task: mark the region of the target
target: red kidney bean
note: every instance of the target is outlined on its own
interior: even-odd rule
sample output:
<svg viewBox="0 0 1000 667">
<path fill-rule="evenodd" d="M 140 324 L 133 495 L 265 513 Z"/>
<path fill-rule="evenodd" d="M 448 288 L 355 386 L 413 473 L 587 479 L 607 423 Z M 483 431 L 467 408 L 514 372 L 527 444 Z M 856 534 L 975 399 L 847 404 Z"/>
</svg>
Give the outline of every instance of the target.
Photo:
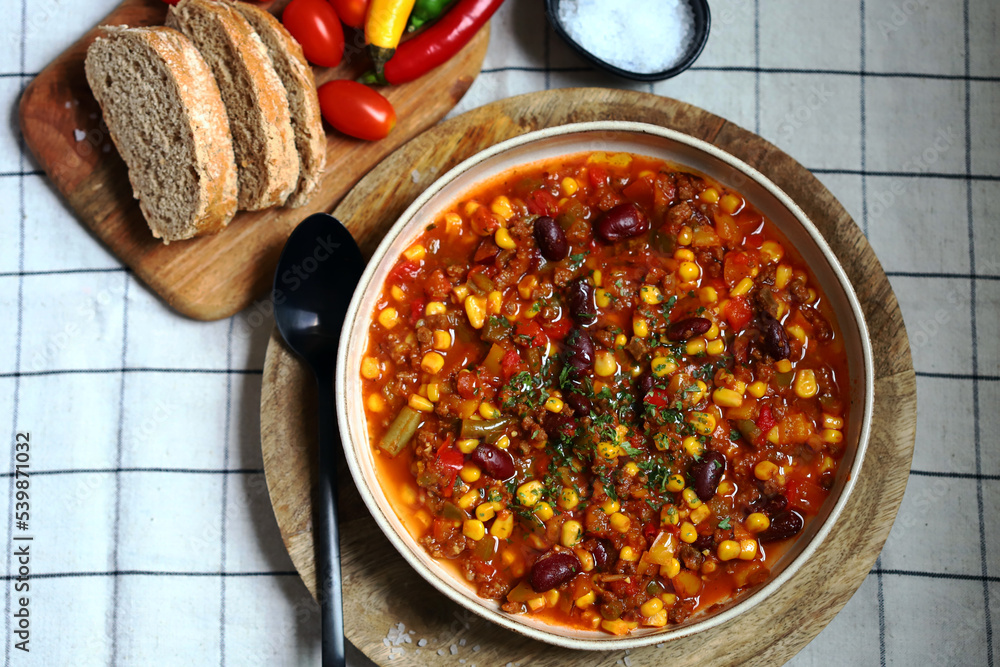
<svg viewBox="0 0 1000 667">
<path fill-rule="evenodd" d="M 594 362 L 595 354 L 595 350 L 592 338 L 587 332 L 579 329 L 575 329 L 570 331 L 566 339 L 569 354 L 568 356 L 567 363 L 576 370 L 581 371 L 591 368 Z"/>
<path fill-rule="evenodd" d="M 570 283 L 567 289 L 567 300 L 570 313 L 581 326 L 588 326 L 596 322 L 596 314 L 597 310 L 594 287 L 587 279 L 579 278 Z"/>
<path fill-rule="evenodd" d="M 575 416 L 584 416 L 588 414 L 592 407 L 592 401 L 587 397 L 579 393 L 571 392 L 566 397 L 566 402 L 573 410 Z"/>
<path fill-rule="evenodd" d="M 541 216 L 534 221 L 533 233 L 536 244 L 544 258 L 551 261 L 561 260 L 568 255 L 569 245 L 561 227 L 554 219 L 548 216 Z"/>
<path fill-rule="evenodd" d="M 610 209 L 597 219 L 594 226 L 596 233 L 606 241 L 610 243 L 640 235 L 650 230 L 650 223 L 647 217 L 634 203 L 626 202 Z"/>
<path fill-rule="evenodd" d="M 770 519 L 770 527 L 758 534 L 758 538 L 761 543 L 765 543 L 782 540 L 795 536 L 802 530 L 804 523 L 802 517 L 797 513 L 793 511 L 784 511 L 774 515 Z"/>
<path fill-rule="evenodd" d="M 777 515 L 785 511 L 788 505 L 787 498 L 782 495 L 777 495 L 763 500 L 761 511 L 770 517 Z"/>
<path fill-rule="evenodd" d="M 691 317 L 674 323 L 668 326 L 666 332 L 668 339 L 675 341 L 685 341 L 696 336 L 706 333 L 712 327 L 712 322 L 706 318 L 698 317 Z"/>
<path fill-rule="evenodd" d="M 597 538 L 596 543 L 591 550 L 595 563 L 595 569 L 598 571 L 603 571 L 614 565 L 614 556 L 615 552 L 614 547 L 610 540 L 603 538 Z"/>
<path fill-rule="evenodd" d="M 555 588 L 569 581 L 578 573 L 582 571 L 582 566 L 576 555 L 571 552 L 560 551 L 543 557 L 536 561 L 531 570 L 529 581 L 535 592 L 542 593 Z"/>
<path fill-rule="evenodd" d="M 469 456 L 469 461 L 475 464 L 486 474 L 500 481 L 504 481 L 514 476 L 515 472 L 514 462 L 510 453 L 486 442 L 478 446 Z"/>
<path fill-rule="evenodd" d="M 697 539 L 691 544 L 697 551 L 714 550 L 715 546 L 714 534 L 705 534 L 703 535 L 699 535 Z"/>
<path fill-rule="evenodd" d="M 789 343 L 787 334 L 780 322 L 768 313 L 764 312 L 760 314 L 760 318 L 762 333 L 762 343 L 763 351 L 776 360 L 786 359 L 790 353 Z"/>
<path fill-rule="evenodd" d="M 726 459 L 724 455 L 716 451 L 709 451 L 704 454 L 699 461 L 694 462 L 690 468 L 694 483 L 693 487 L 699 498 L 703 501 L 707 501 L 714 497 L 719 484 L 726 467 Z"/>
<path fill-rule="evenodd" d="M 546 411 L 541 420 L 541 425 L 551 440 L 556 440 L 561 437 L 572 437 L 575 430 L 576 423 L 574 418 L 562 413 L 557 414 Z"/>
</svg>

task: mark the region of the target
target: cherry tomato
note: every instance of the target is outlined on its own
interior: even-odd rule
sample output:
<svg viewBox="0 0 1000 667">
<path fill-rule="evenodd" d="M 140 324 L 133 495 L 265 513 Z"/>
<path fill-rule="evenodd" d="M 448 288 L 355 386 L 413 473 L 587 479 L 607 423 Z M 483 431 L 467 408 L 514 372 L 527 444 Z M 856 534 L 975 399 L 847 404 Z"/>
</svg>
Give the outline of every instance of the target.
<svg viewBox="0 0 1000 667">
<path fill-rule="evenodd" d="M 333 7 L 324 0 L 292 0 L 282 14 L 282 22 L 295 39 L 301 44 L 305 56 L 310 62 L 323 67 L 333 67 L 339 64 L 342 58 L 344 49 L 344 38 L 342 25 Z"/>
<path fill-rule="evenodd" d="M 362 28 L 366 17 L 369 0 L 329 0 L 343 23 L 354 28 Z"/>
<path fill-rule="evenodd" d="M 352 80 L 335 80 L 318 87 L 318 93 L 322 115 L 331 126 L 347 135 L 368 140 L 377 140 L 386 137 L 396 124 L 396 114 L 390 102 L 380 94 L 367 86 Z"/>
</svg>

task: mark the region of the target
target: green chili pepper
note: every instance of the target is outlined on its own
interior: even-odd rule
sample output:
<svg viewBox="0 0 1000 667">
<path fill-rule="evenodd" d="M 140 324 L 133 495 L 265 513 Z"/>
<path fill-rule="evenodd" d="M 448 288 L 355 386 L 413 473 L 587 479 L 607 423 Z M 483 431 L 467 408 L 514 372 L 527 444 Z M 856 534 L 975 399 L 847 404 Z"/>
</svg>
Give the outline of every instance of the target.
<svg viewBox="0 0 1000 667">
<path fill-rule="evenodd" d="M 417 0 L 411 13 L 407 27 L 407 32 L 412 32 L 418 29 L 427 23 L 431 22 L 441 17 L 454 0 Z"/>
</svg>

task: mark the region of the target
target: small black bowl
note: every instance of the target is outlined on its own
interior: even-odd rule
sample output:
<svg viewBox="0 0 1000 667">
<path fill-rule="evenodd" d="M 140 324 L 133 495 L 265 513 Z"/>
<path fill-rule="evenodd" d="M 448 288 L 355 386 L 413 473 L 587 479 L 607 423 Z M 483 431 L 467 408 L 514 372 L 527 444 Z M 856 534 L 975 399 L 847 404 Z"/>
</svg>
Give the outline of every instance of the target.
<svg viewBox="0 0 1000 667">
<path fill-rule="evenodd" d="M 558 17 L 559 0 L 545 0 L 547 18 L 557 34 L 580 54 L 599 67 L 618 76 L 639 81 L 656 81 L 668 79 L 688 69 L 700 55 L 708 39 L 711 21 L 710 11 L 707 0 L 686 0 L 692 8 L 694 17 L 694 34 L 688 52 L 678 64 L 666 71 L 649 73 L 639 73 L 621 69 L 601 59 L 583 47 L 568 35 Z"/>
</svg>

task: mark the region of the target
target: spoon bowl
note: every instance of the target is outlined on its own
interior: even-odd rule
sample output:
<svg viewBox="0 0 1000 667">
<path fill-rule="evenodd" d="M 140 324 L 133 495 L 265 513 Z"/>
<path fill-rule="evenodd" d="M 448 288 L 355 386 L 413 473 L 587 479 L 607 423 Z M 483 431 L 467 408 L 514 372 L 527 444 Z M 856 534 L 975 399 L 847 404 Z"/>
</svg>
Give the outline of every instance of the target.
<svg viewBox="0 0 1000 667">
<path fill-rule="evenodd" d="M 317 595 L 322 617 L 322 664 L 326 667 L 345 666 L 345 650 L 339 541 L 336 505 L 336 469 L 335 448 L 341 446 L 337 434 L 333 386 L 334 369 L 341 330 L 356 286 L 365 268 L 364 258 L 349 231 L 334 217 L 319 212 L 304 219 L 288 238 L 279 260 L 272 293 L 277 327 L 287 343 L 312 369 L 317 380 L 319 433 L 319 463 L 313 510 L 313 531 L 316 548 Z"/>
</svg>

